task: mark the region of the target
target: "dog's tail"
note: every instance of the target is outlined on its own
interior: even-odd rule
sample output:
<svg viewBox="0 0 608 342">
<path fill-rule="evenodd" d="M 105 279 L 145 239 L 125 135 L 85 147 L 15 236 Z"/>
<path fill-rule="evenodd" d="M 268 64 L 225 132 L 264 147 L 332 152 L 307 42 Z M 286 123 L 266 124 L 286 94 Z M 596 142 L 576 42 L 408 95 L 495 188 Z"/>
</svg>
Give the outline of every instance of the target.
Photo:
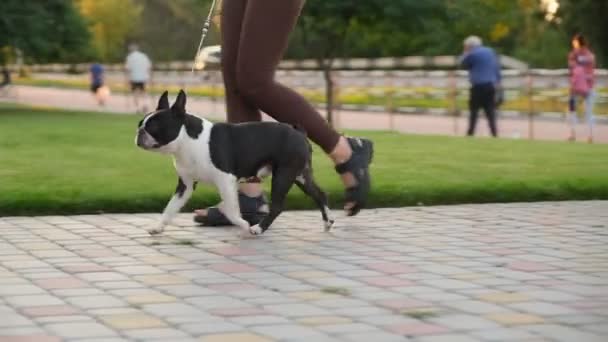
<svg viewBox="0 0 608 342">
<path fill-rule="evenodd" d="M 306 130 L 300 125 L 296 124 L 292 125 L 292 127 L 297 131 L 304 135 L 304 137 L 308 138 Z M 305 139 L 308 146 L 309 152 L 311 155 L 313 151 L 312 146 L 308 140 L 309 139 Z"/>
</svg>

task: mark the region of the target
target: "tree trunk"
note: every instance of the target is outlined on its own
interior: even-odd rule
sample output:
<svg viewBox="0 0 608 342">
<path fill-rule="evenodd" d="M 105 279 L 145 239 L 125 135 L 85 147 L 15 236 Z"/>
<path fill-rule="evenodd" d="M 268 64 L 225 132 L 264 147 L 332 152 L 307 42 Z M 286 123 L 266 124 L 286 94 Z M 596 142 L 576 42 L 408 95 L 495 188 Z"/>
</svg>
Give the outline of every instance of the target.
<svg viewBox="0 0 608 342">
<path fill-rule="evenodd" d="M 332 70 L 331 63 L 323 63 L 323 73 L 326 85 L 326 100 L 327 120 L 331 127 L 333 127 L 333 112 L 335 100 L 335 88 Z"/>
</svg>

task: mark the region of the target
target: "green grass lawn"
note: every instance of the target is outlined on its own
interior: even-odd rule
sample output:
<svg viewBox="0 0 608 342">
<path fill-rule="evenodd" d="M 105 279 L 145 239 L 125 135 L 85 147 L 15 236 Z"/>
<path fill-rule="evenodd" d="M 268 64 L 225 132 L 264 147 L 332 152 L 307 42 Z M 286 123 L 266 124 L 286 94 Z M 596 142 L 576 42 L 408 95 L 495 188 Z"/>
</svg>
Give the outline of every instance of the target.
<svg viewBox="0 0 608 342">
<path fill-rule="evenodd" d="M 71 112 L 4 106 L 0 108 L 0 215 L 16 215 L 161 211 L 175 188 L 176 178 L 170 157 L 140 150 L 134 144 L 135 129 L 140 118 L 136 116 Z M 555 142 L 539 142 L 407 135 L 385 132 L 353 132 L 373 139 L 377 146 L 372 170 L 373 190 L 370 199 L 370 207 L 393 207 L 411 205 L 581 199 L 608 199 L 608 153 L 606 146 Z M 317 182 L 329 193 L 333 208 L 342 205 L 342 187 L 330 164 L 319 148 L 315 148 L 314 159 Z M 218 199 L 215 189 L 201 185 L 188 205 L 189 209 L 214 204 Z M 288 209 L 313 208 L 313 203 L 294 188 L 290 194 Z"/>
</svg>

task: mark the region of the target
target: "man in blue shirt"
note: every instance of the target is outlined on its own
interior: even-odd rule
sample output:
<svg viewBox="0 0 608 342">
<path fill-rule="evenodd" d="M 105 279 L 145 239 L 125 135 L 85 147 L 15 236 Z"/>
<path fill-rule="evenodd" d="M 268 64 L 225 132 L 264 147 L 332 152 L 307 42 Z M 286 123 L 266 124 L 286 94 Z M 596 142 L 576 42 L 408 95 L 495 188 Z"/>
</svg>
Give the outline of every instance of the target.
<svg viewBox="0 0 608 342">
<path fill-rule="evenodd" d="M 495 138 L 497 136 L 496 117 L 495 111 L 496 107 L 495 99 L 497 91 L 500 87 L 501 78 L 500 65 L 499 61 L 494 51 L 490 48 L 483 46 L 480 38 L 475 36 L 470 36 L 464 42 L 464 52 L 461 58 L 461 65 L 469 71 L 469 77 L 471 85 L 469 104 L 470 111 L 469 124 L 467 135 L 471 136 L 474 135 L 479 109 L 483 108 L 488 120 L 491 133 Z"/>
</svg>

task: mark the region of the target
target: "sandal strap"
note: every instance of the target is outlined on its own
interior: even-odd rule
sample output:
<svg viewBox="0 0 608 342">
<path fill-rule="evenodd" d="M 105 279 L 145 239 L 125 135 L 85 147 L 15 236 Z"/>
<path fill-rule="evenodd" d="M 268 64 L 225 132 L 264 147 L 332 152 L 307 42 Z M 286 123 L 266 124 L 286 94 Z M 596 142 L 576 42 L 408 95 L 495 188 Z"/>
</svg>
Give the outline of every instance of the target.
<svg viewBox="0 0 608 342">
<path fill-rule="evenodd" d="M 353 152 L 349 160 L 335 166 L 335 170 L 340 174 L 351 173 L 357 182 L 356 185 L 348 187 L 345 191 L 345 201 L 354 203 L 350 209 L 349 216 L 355 215 L 365 206 L 370 187 L 369 165 L 373 157 L 373 146 L 371 141 L 357 138 L 347 138 Z"/>
</svg>

